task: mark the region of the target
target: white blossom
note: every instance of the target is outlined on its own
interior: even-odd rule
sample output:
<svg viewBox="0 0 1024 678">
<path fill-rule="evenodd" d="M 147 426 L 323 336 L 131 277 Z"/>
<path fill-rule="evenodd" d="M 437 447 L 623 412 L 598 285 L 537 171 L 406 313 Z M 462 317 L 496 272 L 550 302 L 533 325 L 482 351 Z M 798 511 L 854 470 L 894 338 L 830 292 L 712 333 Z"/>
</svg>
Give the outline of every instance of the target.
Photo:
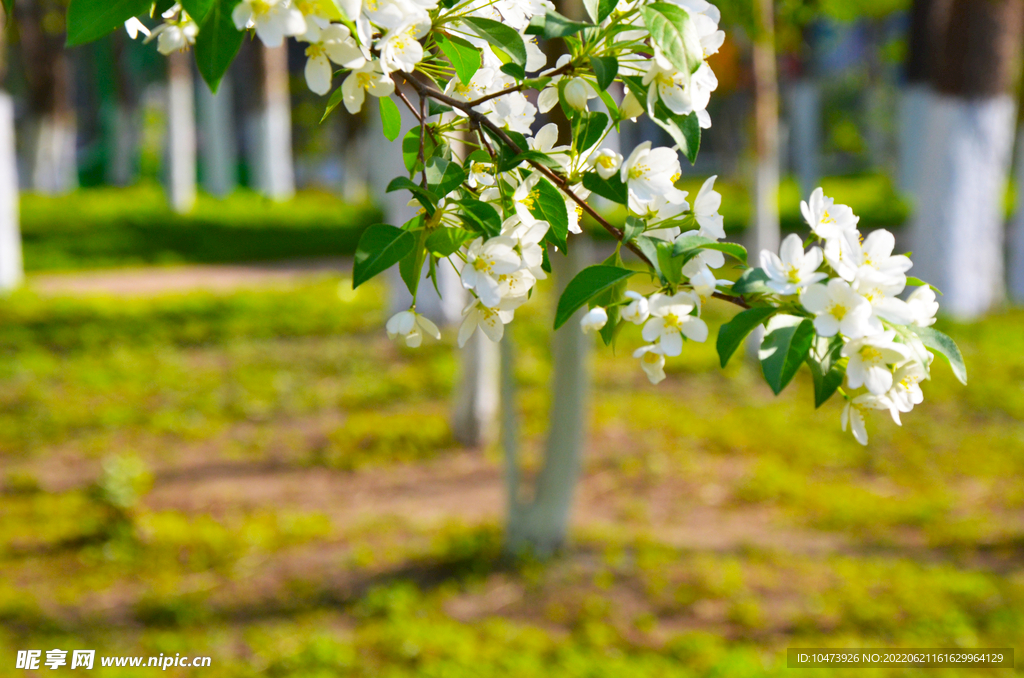
<svg viewBox="0 0 1024 678">
<path fill-rule="evenodd" d="M 814 247 L 806 253 L 799 235 L 791 234 L 784 239 L 781 245 L 779 255 L 767 250 L 762 251 L 760 257 L 761 266 L 768 276 L 767 286 L 775 292 L 782 295 L 796 294 L 800 289 L 827 278 L 827 274 L 816 272 L 824 259 L 820 248 Z"/>
<path fill-rule="evenodd" d="M 441 339 L 440 331 L 432 321 L 410 309 L 396 314 L 389 319 L 386 324 L 386 330 L 389 338 L 393 340 L 400 338 L 404 339 L 407 346 L 415 348 L 421 345 L 424 333 L 436 339 Z"/>
<path fill-rule="evenodd" d="M 886 331 L 881 334 L 852 340 L 842 347 L 841 354 L 849 359 L 846 371 L 847 383 L 852 390 L 865 386 L 872 395 L 882 396 L 893 386 L 893 371 L 889 366 L 901 363 L 909 359 L 911 354 L 906 346 L 893 341 L 896 332 Z"/>
</svg>

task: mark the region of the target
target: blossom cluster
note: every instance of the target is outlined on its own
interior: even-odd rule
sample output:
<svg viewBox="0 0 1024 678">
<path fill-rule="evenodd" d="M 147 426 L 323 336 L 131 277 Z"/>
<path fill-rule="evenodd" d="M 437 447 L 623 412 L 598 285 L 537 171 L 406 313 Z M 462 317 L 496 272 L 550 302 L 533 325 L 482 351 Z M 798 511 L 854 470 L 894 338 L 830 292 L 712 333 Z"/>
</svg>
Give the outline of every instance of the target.
<svg viewBox="0 0 1024 678">
<path fill-rule="evenodd" d="M 352 114 L 363 110 L 368 94 L 378 100 L 385 135 L 395 141 L 402 132 L 401 102 L 419 123 L 401 139 L 407 174 L 392 181 L 387 191 L 407 190 L 420 213 L 401 227 L 381 224 L 366 229 L 355 255 L 354 287 L 398 264 L 414 304 L 387 321 L 388 336 L 416 348 L 426 336 L 440 339 L 440 329 L 415 310 L 419 282 L 447 264 L 456 270 L 469 297 L 457 338 L 462 347 L 477 330 L 496 343 L 535 287 L 551 271 L 549 257 L 570 248 L 586 214 L 619 240 L 612 258 L 582 271 L 565 287 L 556 312 L 555 329 L 585 306 L 580 326 L 611 344 L 624 324 L 638 324 L 643 343 L 633 354 L 652 384 L 664 380 L 666 359 L 681 355 L 686 341 L 706 342 L 710 332 L 701 312 L 713 296 L 746 308 L 720 330 L 717 345 L 723 366 L 751 330 L 765 326 L 760 358 L 766 382 L 780 393 L 804 361 L 811 367 L 818 406 L 837 391 L 847 400 L 841 423 L 866 445 L 865 410 L 888 410 L 896 422 L 923 399 L 919 383 L 928 377 L 934 349 L 948 359 L 963 380 L 962 360 L 949 338 L 931 328 L 938 306 L 932 289 L 907 275 L 911 260 L 894 252 L 895 238 L 884 230 L 862 237 L 853 211 L 816 191 L 801 208 L 814 237 L 805 244 L 796 234 L 786 237 L 779 253 L 761 252 L 759 268 L 748 268 L 745 249 L 727 241 L 714 176 L 692 197 L 678 188 L 682 156 L 694 163 L 702 131 L 712 127 L 707 105 L 719 82 L 707 60 L 725 41 L 718 9 L 705 0 L 631 0 L 584 2 L 590 21 L 573 21 L 558 14 L 550 0 L 212 0 L 228 7 L 235 29 L 253 32 L 266 46 L 279 46 L 288 36 L 307 44 L 305 78 L 312 92 L 330 96 L 328 111 L 343 103 Z M 222 30 L 187 15 L 196 0 L 183 0 L 162 14 L 164 22 L 151 32 L 136 18 L 125 23 L 130 33 L 147 33 L 164 53 L 195 46 L 199 60 L 201 30 Z M 671 147 L 642 142 L 625 155 L 610 138 L 620 124 L 647 114 L 674 141 Z M 633 251 L 649 278 L 644 294 L 627 288 L 627 280 L 640 272 L 623 264 L 623 248 Z M 621 206 L 626 219 L 613 225 L 590 205 L 593 195 Z M 228 64 L 207 53 L 200 70 L 214 85 Z M 552 66 L 537 39 L 562 40 L 564 50 Z M 569 125 L 537 121 L 559 106 Z M 729 257 L 738 261 L 743 274 L 718 277 Z M 332 92 L 337 69 L 343 72 L 341 85 Z M 902 299 L 908 284 L 919 288 Z"/>
</svg>

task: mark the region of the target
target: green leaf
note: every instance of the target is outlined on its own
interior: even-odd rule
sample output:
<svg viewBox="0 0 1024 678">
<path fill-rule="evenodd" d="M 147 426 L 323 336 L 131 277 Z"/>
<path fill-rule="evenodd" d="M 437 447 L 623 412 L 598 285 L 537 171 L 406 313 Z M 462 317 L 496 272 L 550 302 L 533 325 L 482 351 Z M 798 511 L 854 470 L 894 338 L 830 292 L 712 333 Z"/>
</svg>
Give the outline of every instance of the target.
<svg viewBox="0 0 1024 678">
<path fill-rule="evenodd" d="M 195 44 L 195 60 L 200 73 L 212 92 L 216 92 L 221 80 L 237 54 L 245 35 L 235 27 L 231 14 L 239 0 L 216 0 L 200 27 Z"/>
<path fill-rule="evenodd" d="M 353 289 L 357 287 L 398 262 L 412 250 L 416 243 L 416 236 L 412 233 L 384 223 L 368 226 L 361 237 L 354 257 L 353 276 Z"/>
<path fill-rule="evenodd" d="M 581 153 L 597 144 L 601 139 L 608 124 L 608 116 L 600 111 L 587 114 L 580 114 L 576 119 L 574 127 L 574 141 L 576 150 Z"/>
<path fill-rule="evenodd" d="M 397 139 L 401 130 L 401 114 L 397 106 L 390 97 L 381 97 L 378 99 L 384 136 L 390 141 Z"/>
<path fill-rule="evenodd" d="M 584 5 L 588 14 L 595 23 L 601 23 L 613 12 L 617 4 L 617 0 L 584 0 Z"/>
<path fill-rule="evenodd" d="M 416 243 L 413 249 L 400 260 L 399 267 L 399 272 L 411 295 L 415 298 L 418 290 L 419 281 L 422 277 L 423 266 L 426 256 L 425 241 L 428 233 L 422 229 L 416 232 Z"/>
<path fill-rule="evenodd" d="M 763 269 L 757 268 L 752 268 L 745 271 L 733 285 L 730 291 L 735 295 L 758 294 L 768 294 L 773 293 L 771 289 L 767 287 L 766 283 L 769 279 L 768 275 Z"/>
<path fill-rule="evenodd" d="M 758 353 L 764 377 L 776 396 L 785 388 L 795 375 L 801 363 L 805 360 L 815 336 L 814 326 L 811 320 L 790 315 L 782 314 L 773 317 L 768 323 L 765 336 Z"/>
<path fill-rule="evenodd" d="M 565 251 L 568 232 L 568 215 L 566 202 L 564 196 L 547 180 L 541 177 L 534 189 L 536 196 L 532 205 L 529 210 L 532 215 L 539 220 L 547 221 L 550 227 L 549 234 L 560 250 Z"/>
<path fill-rule="evenodd" d="M 742 246 L 735 243 L 719 242 L 697 235 L 688 235 L 677 238 L 673 247 L 673 257 L 682 256 L 686 262 L 704 249 L 720 251 L 730 255 L 746 265 L 747 261 L 747 250 Z"/>
<path fill-rule="evenodd" d="M 626 278 L 624 278 L 591 299 L 589 303 L 590 307 L 600 306 L 606 308 L 607 322 L 599 332 L 606 346 L 612 344 L 619 332 L 620 326 L 621 304 L 625 298 L 625 292 L 627 288 Z M 623 263 L 620 252 L 617 248 L 602 264 L 622 268 Z"/>
<path fill-rule="evenodd" d="M 438 200 L 437 196 L 430 191 L 423 188 L 407 177 L 401 176 L 392 180 L 388 185 L 386 189 L 388 193 L 400 190 L 407 190 L 411 192 L 418 202 L 424 207 L 428 214 L 432 215 L 435 211 Z"/>
<path fill-rule="evenodd" d="M 592 28 L 593 24 L 582 22 L 573 21 L 554 11 L 549 10 L 543 15 L 534 15 L 531 20 L 525 32 L 529 35 L 538 35 L 548 39 L 563 38 L 577 33 L 587 28 Z"/>
<path fill-rule="evenodd" d="M 583 186 L 588 190 L 615 203 L 626 205 L 628 201 L 628 190 L 626 185 L 622 183 L 619 177 L 615 175 L 608 179 L 603 179 L 595 172 L 590 172 L 583 176 Z"/>
<path fill-rule="evenodd" d="M 215 0 L 180 0 L 183 8 L 194 21 L 201 25 L 206 16 L 213 6 Z"/>
<path fill-rule="evenodd" d="M 453 227 L 437 228 L 426 238 L 425 245 L 427 250 L 438 257 L 446 257 L 452 255 L 465 243 L 475 238 L 477 234 L 464 229 Z"/>
<path fill-rule="evenodd" d="M 13 0 L 2 0 L 2 5 L 5 13 L 7 17 L 11 17 L 13 10 Z"/>
<path fill-rule="evenodd" d="M 812 374 L 815 393 L 815 407 L 818 408 L 829 400 L 842 383 L 845 376 L 845 366 L 840 363 L 843 344 L 842 338 L 837 335 L 831 338 L 818 337 L 816 341 L 817 347 L 808 354 L 807 363 Z"/>
<path fill-rule="evenodd" d="M 596 77 L 598 86 L 598 91 L 605 91 L 612 84 L 618 72 L 618 60 L 613 56 L 595 57 L 590 57 L 590 63 Z"/>
<path fill-rule="evenodd" d="M 420 130 L 420 126 L 416 126 L 403 137 L 402 144 L 403 161 L 406 167 L 411 173 L 422 169 L 422 165 L 419 161 Z M 424 157 L 429 158 L 436 155 L 448 155 L 448 153 L 439 153 L 438 148 L 430 134 L 425 134 L 424 139 Z"/>
<path fill-rule="evenodd" d="M 468 85 L 475 74 L 482 65 L 482 56 L 480 50 L 464 39 L 459 37 L 439 32 L 434 34 L 438 46 L 451 63 L 454 68 L 459 79 L 462 83 Z"/>
<path fill-rule="evenodd" d="M 430 158 L 427 162 L 426 175 L 428 186 L 435 195 L 442 197 L 459 187 L 466 179 L 466 175 L 463 169 L 457 163 L 448 161 L 443 158 L 435 156 Z"/>
<path fill-rule="evenodd" d="M 665 279 L 665 277 L 661 270 L 659 260 L 659 253 L 657 245 L 662 240 L 644 235 L 638 235 L 635 239 L 636 246 L 652 264 L 660 278 Z"/>
<path fill-rule="evenodd" d="M 492 45 L 502 50 L 518 65 L 525 67 L 527 58 L 525 44 L 519 33 L 514 29 L 498 21 L 477 17 L 466 17 L 461 20 L 478 35 Z"/>
<path fill-rule="evenodd" d="M 496 209 L 487 203 L 477 200 L 466 199 L 458 203 L 462 209 L 461 217 L 465 223 L 490 237 L 498 235 L 501 229 L 501 218 Z"/>
<path fill-rule="evenodd" d="M 681 7 L 665 2 L 656 2 L 641 8 L 641 13 L 654 43 L 670 63 L 678 70 L 687 74 L 693 74 L 703 62 L 703 49 L 696 27 L 689 14 Z"/>
<path fill-rule="evenodd" d="M 342 103 L 344 97 L 342 88 L 339 87 L 333 91 L 330 96 L 326 106 L 325 111 L 320 121 L 322 123 L 336 107 Z"/>
<path fill-rule="evenodd" d="M 627 243 L 642 234 L 646 228 L 646 224 L 640 219 L 634 216 L 627 216 L 623 230 L 623 243 Z"/>
<path fill-rule="evenodd" d="M 148 13 L 153 0 L 71 0 L 67 13 L 67 31 L 66 46 L 70 47 L 93 41 L 122 26 L 127 19 Z"/>
<path fill-rule="evenodd" d="M 909 330 L 918 336 L 926 347 L 935 351 L 944 357 L 949 364 L 956 378 L 963 384 L 967 385 L 967 372 L 963 356 L 954 341 L 947 335 L 930 327 L 924 327 L 908 326 Z"/>
<path fill-rule="evenodd" d="M 599 264 L 590 266 L 584 269 L 569 282 L 562 294 L 557 305 L 554 329 L 561 327 L 576 311 L 593 298 L 636 273 L 620 267 Z"/>
<path fill-rule="evenodd" d="M 673 247 L 672 243 L 659 240 L 656 241 L 657 261 L 659 265 L 661 275 L 669 282 L 679 284 L 682 280 L 682 269 L 685 262 L 684 257 L 672 257 Z"/>
<path fill-rule="evenodd" d="M 617 130 L 620 116 L 620 112 L 617 104 L 607 90 L 603 90 L 599 92 L 599 96 L 605 104 L 609 113 L 616 122 L 616 128 Z"/>
<path fill-rule="evenodd" d="M 654 107 L 654 112 L 651 116 L 655 123 L 669 134 L 678 146 L 681 153 L 694 165 L 700 146 L 702 132 L 696 113 L 691 113 L 685 116 L 674 114 L 658 100 Z"/>
<path fill-rule="evenodd" d="M 778 310 L 770 307 L 757 307 L 742 311 L 730 321 L 722 325 L 719 331 L 716 345 L 722 368 L 727 365 L 731 357 L 753 329 L 762 324 L 772 316 Z"/>
<path fill-rule="evenodd" d="M 499 69 L 502 72 L 518 80 L 523 80 L 526 76 L 526 72 L 524 67 L 518 64 L 511 62 L 502 65 Z"/>
</svg>

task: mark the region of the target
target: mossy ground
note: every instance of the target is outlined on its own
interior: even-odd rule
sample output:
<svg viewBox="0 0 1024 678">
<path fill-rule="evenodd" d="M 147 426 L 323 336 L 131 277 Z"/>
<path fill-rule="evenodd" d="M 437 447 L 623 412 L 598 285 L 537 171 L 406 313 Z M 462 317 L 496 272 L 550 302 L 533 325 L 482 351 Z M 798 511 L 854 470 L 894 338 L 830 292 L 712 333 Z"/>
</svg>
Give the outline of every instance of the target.
<svg viewBox="0 0 1024 678">
<path fill-rule="evenodd" d="M 209 654 L 213 665 L 189 675 L 529 677 L 759 676 L 784 674 L 787 646 L 1024 647 L 1024 312 L 1004 312 L 976 325 L 944 327 L 963 347 L 972 383 L 962 388 L 940 363 L 922 404 L 899 429 L 879 415 L 871 420 L 872 446 L 863 449 L 839 429 L 839 402 L 815 410 L 807 374 L 777 399 L 741 359 L 720 371 L 713 345 L 689 345 L 661 386 L 650 386 L 629 354 L 640 339 L 626 331 L 617 350 L 596 349 L 590 440 L 570 549 L 551 563 L 505 561 L 500 557 L 502 492 L 498 451 L 459 450 L 445 418 L 459 362 L 450 339 L 414 351 L 394 346 L 383 335 L 383 288 L 373 285 L 343 295 L 344 281 L 327 276 L 289 290 L 164 296 L 151 299 L 42 298 L 22 293 L 0 304 L 0 675 L 13 675 L 16 649 L 96 649 L 101 655 Z M 542 299 L 517 313 L 520 397 L 528 466 L 534 466 L 546 427 L 549 311 Z M 154 669 L 97 669 L 98 675 L 149 676 Z M 990 674 L 945 668 L 918 672 L 930 676 Z M 856 670 L 856 676 L 917 675 L 911 671 Z M 708 315 L 719 323 L 731 311 L 715 305 Z"/>
</svg>

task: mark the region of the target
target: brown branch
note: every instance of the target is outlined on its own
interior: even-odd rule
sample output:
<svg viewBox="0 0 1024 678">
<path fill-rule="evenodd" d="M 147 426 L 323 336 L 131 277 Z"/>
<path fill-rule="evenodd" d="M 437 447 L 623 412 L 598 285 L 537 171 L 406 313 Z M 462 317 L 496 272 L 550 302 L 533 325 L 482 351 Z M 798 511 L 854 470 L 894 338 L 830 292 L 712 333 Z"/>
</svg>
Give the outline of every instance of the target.
<svg viewBox="0 0 1024 678">
<path fill-rule="evenodd" d="M 517 154 L 523 150 L 498 126 L 491 121 L 483 114 L 475 110 L 466 102 L 462 102 L 432 88 L 410 75 L 399 73 L 407 83 L 411 85 L 422 96 L 433 98 L 438 101 L 463 111 L 478 130 L 482 127 L 490 131 Z M 600 225 L 620 242 L 623 242 L 624 234 L 622 230 L 611 224 L 570 188 L 567 180 L 543 165 L 531 159 L 525 159 L 528 163 L 556 184 L 560 190 L 576 203 Z M 644 254 L 634 242 L 632 241 L 623 244 L 645 263 L 653 267 L 654 263 Z M 713 296 L 745 308 L 749 308 L 748 304 L 742 299 L 715 292 Z"/>
<path fill-rule="evenodd" d="M 527 83 L 523 82 L 512 87 L 488 94 L 466 103 L 469 108 L 474 108 L 481 104 L 507 94 L 523 90 Z M 574 64 L 569 62 L 548 73 L 542 75 L 539 77 L 552 77 L 565 74 L 571 72 L 574 68 Z"/>
</svg>

